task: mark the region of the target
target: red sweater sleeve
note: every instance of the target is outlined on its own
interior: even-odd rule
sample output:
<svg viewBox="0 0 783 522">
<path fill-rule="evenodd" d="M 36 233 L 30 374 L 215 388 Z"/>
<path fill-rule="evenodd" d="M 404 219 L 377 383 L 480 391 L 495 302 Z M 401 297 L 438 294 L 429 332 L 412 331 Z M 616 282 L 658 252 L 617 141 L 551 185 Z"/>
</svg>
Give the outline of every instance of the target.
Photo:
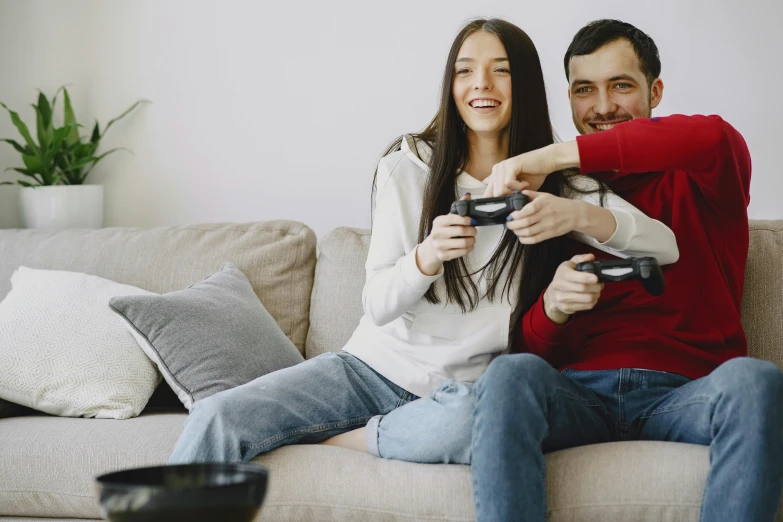
<svg viewBox="0 0 783 522">
<path fill-rule="evenodd" d="M 620 124 L 609 130 L 577 137 L 582 173 L 598 173 L 602 171 L 619 171 L 614 177 L 640 173 L 678 170 L 688 174 L 711 207 L 724 210 L 734 202 L 745 211 L 750 199 L 751 160 L 747 146 L 741 135 L 730 125 L 718 116 L 700 116 L 673 115 L 668 117 L 634 120 Z"/>
<path fill-rule="evenodd" d="M 571 321 L 561 326 L 555 324 L 548 318 L 544 309 L 543 292 L 538 300 L 522 317 L 522 334 L 517 351 L 531 353 L 539 356 L 555 367 L 559 366 L 562 360 L 568 359 L 567 355 L 580 344 L 580 339 Z"/>
</svg>

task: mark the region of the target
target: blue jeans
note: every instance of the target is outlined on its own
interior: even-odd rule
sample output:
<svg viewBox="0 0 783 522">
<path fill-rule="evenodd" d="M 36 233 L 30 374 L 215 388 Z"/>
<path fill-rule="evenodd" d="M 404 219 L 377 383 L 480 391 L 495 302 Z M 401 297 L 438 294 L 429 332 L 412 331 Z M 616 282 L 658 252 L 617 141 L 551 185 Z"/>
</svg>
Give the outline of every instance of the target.
<svg viewBox="0 0 783 522">
<path fill-rule="evenodd" d="M 443 385 L 432 397 L 414 402 L 368 424 L 368 449 L 383 457 L 424 462 L 471 463 L 477 522 L 546 521 L 545 453 L 582 445 L 621 440 L 656 440 L 710 445 L 710 469 L 703 498 L 701 522 L 773 522 L 783 487 L 783 374 L 773 363 L 747 358 L 731 359 L 703 379 L 693 380 L 671 373 L 631 369 L 600 371 L 565 370 L 562 374 L 534 355 L 518 354 L 498 357 L 472 388 L 461 384 Z"/>
<path fill-rule="evenodd" d="M 297 365 L 268 374 L 241 386 L 218 393 L 195 403 L 186 421 L 168 464 L 177 464 L 203 462 L 245 462 L 257 455 L 287 444 L 320 442 L 333 436 L 365 425 L 371 417 L 391 411 L 417 397 L 389 381 L 357 358 L 347 353 L 326 353 Z"/>
</svg>

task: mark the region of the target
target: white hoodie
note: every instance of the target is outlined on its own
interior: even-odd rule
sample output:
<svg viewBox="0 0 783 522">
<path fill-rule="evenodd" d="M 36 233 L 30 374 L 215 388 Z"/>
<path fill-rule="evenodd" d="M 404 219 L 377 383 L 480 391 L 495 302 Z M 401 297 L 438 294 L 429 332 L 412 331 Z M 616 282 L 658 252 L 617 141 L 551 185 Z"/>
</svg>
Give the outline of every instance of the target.
<svg viewBox="0 0 783 522">
<path fill-rule="evenodd" d="M 508 266 L 504 271 L 493 302 L 483 296 L 475 310 L 464 314 L 458 305 L 446 302 L 446 290 L 442 270 L 432 277 L 420 273 L 415 259 L 418 242 L 418 227 L 422 209 L 422 197 L 429 172 L 427 165 L 432 151 L 421 141 L 405 135 L 401 149 L 382 158 L 378 165 L 373 228 L 366 265 L 366 281 L 363 291 L 364 315 L 353 335 L 343 349 L 362 360 L 395 384 L 421 397 L 429 396 L 442 382 L 451 379 L 471 384 L 483 373 L 493 357 L 507 349 L 512 319 L 516 323 L 519 317 L 512 317 L 519 293 L 519 274 L 515 274 L 509 300 L 503 290 L 508 274 Z M 587 235 L 572 233 L 573 238 L 619 257 L 654 256 L 662 265 L 676 261 L 679 254 L 673 232 L 661 222 L 650 218 L 615 194 L 607 193 L 604 206 L 616 217 L 616 231 L 608 241 L 600 243 Z M 504 226 L 478 226 L 475 247 L 464 259 L 471 272 L 483 266 L 492 256 L 504 232 Z M 464 172 L 456 178 L 458 197 L 470 192 L 480 197 L 487 185 Z M 587 190 L 597 188 L 597 182 L 585 176 L 573 177 L 572 184 Z M 423 298 L 432 282 L 442 304 L 431 304 Z M 487 290 L 486 280 L 480 272 L 472 277 L 481 297 Z M 568 196 L 598 205 L 599 195 L 573 193 Z"/>
</svg>

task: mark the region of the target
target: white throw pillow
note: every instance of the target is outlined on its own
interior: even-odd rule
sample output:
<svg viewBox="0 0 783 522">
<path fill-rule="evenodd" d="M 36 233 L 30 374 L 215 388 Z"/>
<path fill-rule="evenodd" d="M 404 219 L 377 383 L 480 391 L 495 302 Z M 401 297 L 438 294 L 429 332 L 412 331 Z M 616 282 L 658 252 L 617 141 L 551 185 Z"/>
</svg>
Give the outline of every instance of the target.
<svg viewBox="0 0 783 522">
<path fill-rule="evenodd" d="M 0 304 L 0 398 L 59 416 L 122 419 L 137 416 L 143 409 L 161 378 L 154 365 L 147 357 L 108 304 L 111 298 L 120 295 L 155 295 L 150 292 L 87 274 L 20 267 L 11 277 L 12 290 Z"/>
</svg>

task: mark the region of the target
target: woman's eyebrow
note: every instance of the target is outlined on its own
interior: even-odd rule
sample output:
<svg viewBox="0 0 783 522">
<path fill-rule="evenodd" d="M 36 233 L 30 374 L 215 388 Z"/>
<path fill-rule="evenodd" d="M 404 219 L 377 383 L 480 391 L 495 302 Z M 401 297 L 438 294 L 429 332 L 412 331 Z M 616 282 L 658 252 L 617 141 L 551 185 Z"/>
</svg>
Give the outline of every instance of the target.
<svg viewBox="0 0 783 522">
<path fill-rule="evenodd" d="M 467 57 L 457 58 L 456 63 L 465 62 L 473 62 L 476 60 L 473 58 Z M 491 59 L 494 62 L 498 62 L 509 61 L 508 58 L 504 57 L 499 57 Z"/>
</svg>

